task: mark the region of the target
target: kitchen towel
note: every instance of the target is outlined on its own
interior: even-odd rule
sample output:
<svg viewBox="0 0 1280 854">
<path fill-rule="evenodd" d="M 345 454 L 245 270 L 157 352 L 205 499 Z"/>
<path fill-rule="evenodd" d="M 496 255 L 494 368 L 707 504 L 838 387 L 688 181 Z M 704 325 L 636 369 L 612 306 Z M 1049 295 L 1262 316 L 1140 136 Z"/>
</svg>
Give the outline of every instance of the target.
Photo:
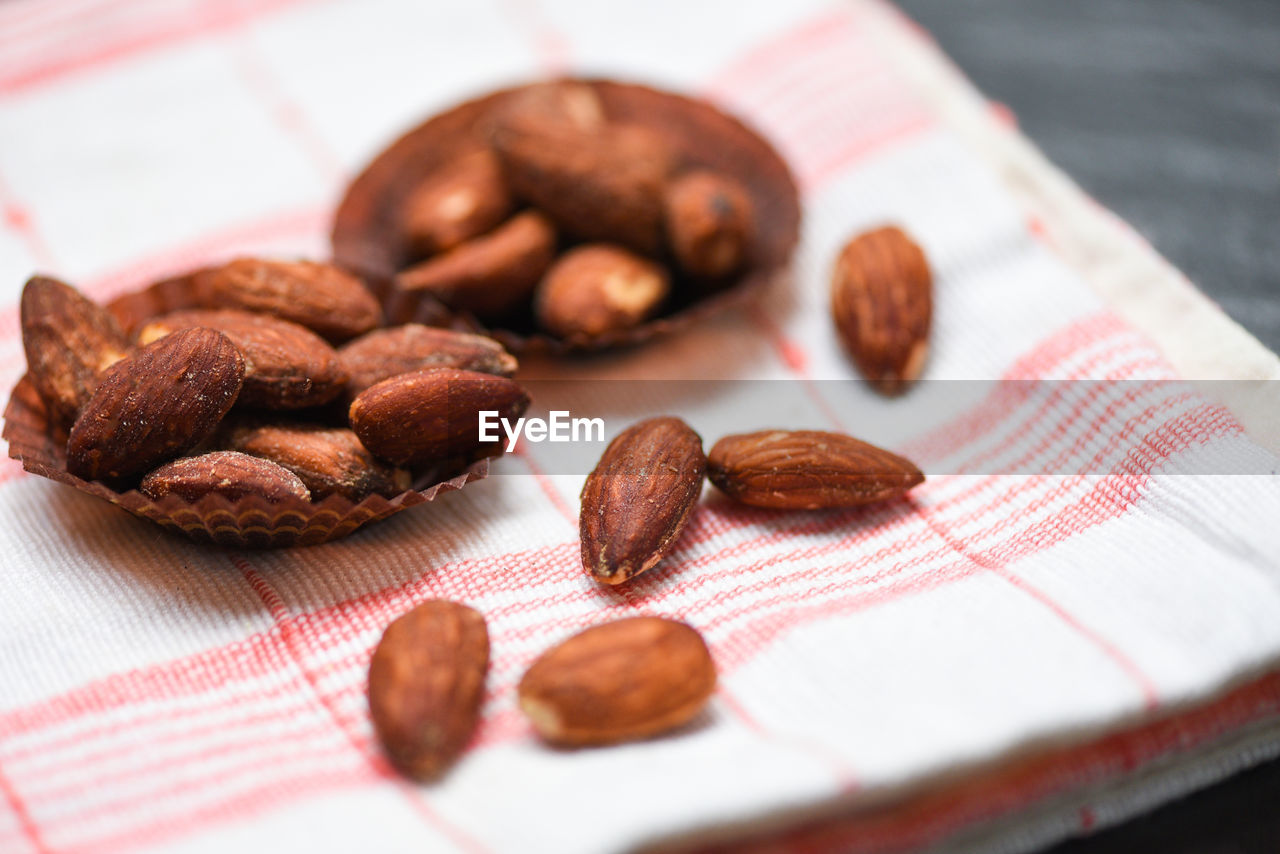
<svg viewBox="0 0 1280 854">
<path fill-rule="evenodd" d="M 531 363 L 527 370 L 588 408 L 590 381 L 726 379 L 731 394 L 788 389 L 779 417 L 869 437 L 921 459 L 931 477 L 907 499 L 859 511 L 784 515 L 734 506 L 708 492 L 678 547 L 662 566 L 623 589 L 602 589 L 579 566 L 576 517 L 581 478 L 533 444 L 497 463 L 495 476 L 325 547 L 247 553 L 200 547 L 6 462 L 0 476 L 0 849 L 6 852 L 437 851 L 502 852 L 1024 850 L 1107 824 L 1280 753 L 1280 422 L 1259 387 L 1280 378 L 1280 364 L 1115 218 L 1091 203 L 1022 139 L 1008 113 L 984 100 L 918 28 L 885 2 L 594 3 L 540 0 L 448 4 L 358 0 L 21 0 L 0 5 L 0 378 L 7 390 L 24 370 L 16 306 L 22 282 L 35 270 L 65 277 L 99 300 L 210 261 L 248 253 L 324 257 L 329 217 L 345 183 L 379 148 L 426 115 L 493 87 L 558 72 L 606 75 L 703 95 L 748 120 L 784 152 L 801 187 L 806 221 L 793 272 L 757 305 L 640 349 L 576 364 Z M 634 612 L 679 616 L 706 634 L 722 683 L 704 716 L 669 738 L 599 750 L 563 751 L 541 746 L 516 708 L 513 688 L 527 664 L 551 644 L 588 625 Z M 390 771 L 371 732 L 364 690 L 369 655 L 386 623 L 416 603 L 437 596 L 468 602 L 488 617 L 494 654 L 480 730 L 455 770 L 438 785 L 414 786 Z M 936 274 L 935 326 L 925 385 L 900 400 L 882 400 L 857 382 L 831 331 L 824 297 L 831 258 L 849 234 L 885 221 L 901 223 L 924 246 Z M 935 389 L 996 380 L 969 404 L 911 427 Z M 728 431 L 714 403 L 684 397 L 681 411 L 709 442 Z"/>
</svg>

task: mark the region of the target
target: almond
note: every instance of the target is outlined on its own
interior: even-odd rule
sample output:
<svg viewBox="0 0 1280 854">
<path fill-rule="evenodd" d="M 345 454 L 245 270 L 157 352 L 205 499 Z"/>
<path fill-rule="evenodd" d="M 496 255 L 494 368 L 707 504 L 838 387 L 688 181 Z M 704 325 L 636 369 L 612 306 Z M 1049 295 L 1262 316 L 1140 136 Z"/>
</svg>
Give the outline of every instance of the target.
<svg viewBox="0 0 1280 854">
<path fill-rule="evenodd" d="M 375 459 L 350 429 L 300 423 L 258 423 L 249 421 L 229 426 L 220 437 L 219 444 L 227 448 L 267 460 L 285 468 L 297 476 L 317 501 L 337 493 L 356 503 L 373 494 L 392 497 L 410 489 L 412 479 L 407 471 L 387 465 Z"/>
<path fill-rule="evenodd" d="M 405 270 L 394 279 L 392 319 L 406 319 L 416 307 L 413 295 L 421 293 L 429 294 L 453 309 L 470 312 L 483 319 L 500 319 L 527 303 L 538 281 L 553 259 L 556 242 L 555 233 L 547 219 L 537 212 L 529 211 L 514 218 L 491 233 L 462 243 L 448 252 Z"/>
<path fill-rule="evenodd" d="M 701 492 L 706 464 L 699 435 L 677 417 L 658 417 L 639 422 L 623 431 L 612 441 L 583 486 L 579 524 L 583 565 L 596 580 L 617 585 L 652 568 L 673 548 Z"/>
<path fill-rule="evenodd" d="M 708 171 L 693 171 L 671 182 L 664 196 L 666 234 L 677 263 L 683 271 L 695 277 L 720 278 L 736 272 L 745 262 L 754 228 L 753 206 L 747 192 L 735 181 Z"/>
<path fill-rule="evenodd" d="M 732 499 L 751 506 L 782 509 L 812 509 L 849 507 L 897 498 L 924 480 L 924 475 L 913 463 L 888 451 L 843 434 L 817 431 L 770 430 L 724 437 L 708 453 L 707 475 L 713 484 Z"/>
<path fill-rule="evenodd" d="M 834 323 L 844 346 L 864 376 L 880 391 L 887 394 L 898 394 L 920 375 L 927 357 L 932 308 L 932 275 L 923 251 L 900 228 L 889 226 L 863 233 L 846 244 L 838 257 L 831 285 L 831 307 Z"/>
<path fill-rule="evenodd" d="M 396 375 L 433 367 L 446 367 L 510 377 L 518 366 L 516 359 L 497 342 L 487 337 L 417 324 L 408 324 L 398 327 L 375 330 L 343 346 L 338 353 L 341 365 L 349 377 L 347 393 L 353 397 L 370 386 Z"/>
<path fill-rule="evenodd" d="M 497 111 L 497 124 L 514 121 L 534 121 L 553 126 L 557 125 L 582 132 L 599 130 L 606 122 L 603 104 L 596 92 L 589 84 L 570 80 L 554 80 L 525 86 L 514 95 Z"/>
<path fill-rule="evenodd" d="M 662 234 L 662 194 L 675 160 L 670 148 L 658 132 L 636 125 L 606 125 L 587 131 L 538 116 L 518 114 L 499 122 L 491 137 L 512 192 L 544 212 L 566 233 L 581 240 L 615 242 L 651 256 L 660 251 Z"/>
<path fill-rule="evenodd" d="M 374 652 L 369 667 L 368 692 L 372 723 L 391 762 L 405 774 L 425 781 L 439 776 L 461 755 L 477 724 L 489 661 L 489 639 L 483 616 L 468 606 L 443 600 L 426 601 L 389 624 Z"/>
<path fill-rule="evenodd" d="M 401 211 L 402 222 L 406 240 L 413 251 L 420 255 L 430 255 L 450 249 L 489 231 L 504 221 L 513 210 L 513 202 L 507 189 L 499 164 L 491 151 L 483 149 L 463 156 L 427 178 L 408 195 Z"/>
<path fill-rule="evenodd" d="M 75 288 L 58 280 L 36 275 L 24 285 L 20 307 L 21 327 L 30 380 L 46 406 L 53 421 L 63 427 L 69 426 L 96 389 L 102 372 L 129 352 L 130 343 L 112 315 L 82 295 Z"/>
<path fill-rule="evenodd" d="M 202 271 L 195 276 L 195 285 L 203 304 L 210 308 L 235 308 L 268 314 L 302 325 L 331 341 L 343 341 L 368 331 L 381 323 L 381 310 L 376 300 L 360 280 L 332 265 L 307 261 L 290 262 L 252 258 L 238 258 L 222 266 Z"/>
<path fill-rule="evenodd" d="M 70 432 L 67 449 L 67 464 L 69 472 L 87 480 L 121 481 L 131 475 L 151 469 L 163 461 L 190 450 L 213 433 L 238 396 L 245 372 L 244 361 L 233 343 L 223 334 L 204 327 L 177 331 L 128 355 L 108 369 L 91 399 L 85 405 Z"/>
<path fill-rule="evenodd" d="M 196 456 L 180 458 L 160 466 L 142 479 L 138 490 L 155 501 L 173 493 L 192 503 L 209 494 L 218 494 L 232 501 L 254 495 L 275 502 L 293 499 L 309 500 L 310 494 L 303 482 L 290 471 L 270 461 L 235 452 L 217 451 Z"/>
<path fill-rule="evenodd" d="M 139 344 L 147 344 L 178 329 L 204 327 L 218 330 L 231 339 L 245 359 L 246 372 L 238 403 L 244 406 L 271 409 L 296 409 L 325 404 L 342 392 L 348 379 L 336 352 L 326 341 L 303 326 L 264 314 L 230 309 L 226 310 L 191 310 L 174 312 L 149 321 L 138 335 Z"/>
<path fill-rule="evenodd" d="M 657 311 L 670 292 L 670 282 L 663 267 L 621 248 L 604 244 L 591 244 L 567 251 L 551 268 L 539 286 L 535 302 L 535 311 L 538 322 L 546 330 L 562 337 L 597 336 L 634 327 Z"/>
<path fill-rule="evenodd" d="M 479 412 L 494 411 L 498 418 L 514 419 L 523 413 L 529 404 L 529 395 L 520 385 L 507 378 L 461 370 L 442 368 L 402 374 L 373 385 L 357 396 L 350 406 L 349 415 L 351 426 L 361 441 L 375 456 L 399 465 L 416 466 L 482 450 L 492 453 L 502 453 L 501 439 L 482 445 L 479 439 Z"/>
<path fill-rule="evenodd" d="M 698 632 L 684 623 L 664 618 L 643 616 L 622 619 L 585 630 L 545 653 L 532 664 L 518 685 L 519 705 L 541 737 L 556 744 L 576 746 L 607 744 L 650 737 L 686 724 L 700 712 L 715 689 L 716 671 L 709 650 Z"/>
</svg>

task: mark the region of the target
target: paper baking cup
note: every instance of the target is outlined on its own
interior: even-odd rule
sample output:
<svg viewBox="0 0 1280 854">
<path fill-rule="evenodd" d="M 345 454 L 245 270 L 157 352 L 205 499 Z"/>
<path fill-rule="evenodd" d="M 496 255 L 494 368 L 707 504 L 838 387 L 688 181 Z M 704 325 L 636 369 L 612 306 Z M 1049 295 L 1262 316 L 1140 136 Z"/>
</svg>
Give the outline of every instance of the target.
<svg viewBox="0 0 1280 854">
<path fill-rule="evenodd" d="M 394 275 L 414 263 L 396 221 L 403 199 L 423 178 L 460 155 L 485 144 L 486 118 L 529 87 L 506 89 L 460 104 L 412 129 L 375 158 L 351 184 L 337 211 L 331 236 L 335 262 L 365 278 L 383 299 L 390 318 L 463 327 L 492 336 L 514 353 L 588 351 L 638 343 L 694 323 L 754 295 L 786 270 L 798 238 L 800 211 L 797 189 L 788 167 L 771 145 L 742 123 L 705 102 L 641 86 L 605 80 L 575 80 L 595 89 L 610 120 L 645 125 L 661 133 L 678 153 L 681 169 L 705 167 L 735 179 L 748 191 L 755 208 L 755 239 L 747 264 L 737 277 L 708 294 L 680 286 L 682 280 L 675 276 L 675 300 L 658 316 L 631 329 L 595 336 L 556 337 L 534 329 L 531 316 L 525 329 L 487 327 L 467 315 L 450 315 L 435 298 L 396 295 L 389 286 Z"/>
<path fill-rule="evenodd" d="M 135 490 L 118 492 L 101 483 L 86 481 L 66 471 L 66 432 L 50 424 L 44 403 L 26 376 L 16 384 L 4 413 L 3 438 L 7 441 L 9 456 L 21 462 L 25 471 L 63 483 L 122 507 L 132 513 L 196 540 L 237 547 L 268 548 L 318 544 L 343 537 L 359 528 L 413 506 L 430 502 L 437 496 L 488 476 L 489 460 L 457 461 L 444 467 L 414 472 L 413 488 L 394 497 L 370 496 L 357 503 L 336 494 L 317 502 L 295 499 L 271 503 L 255 495 L 235 501 L 211 494 L 193 503 L 171 494 L 156 502 Z M 117 298 L 106 307 L 133 333 L 150 317 L 196 305 L 191 272 Z"/>
</svg>

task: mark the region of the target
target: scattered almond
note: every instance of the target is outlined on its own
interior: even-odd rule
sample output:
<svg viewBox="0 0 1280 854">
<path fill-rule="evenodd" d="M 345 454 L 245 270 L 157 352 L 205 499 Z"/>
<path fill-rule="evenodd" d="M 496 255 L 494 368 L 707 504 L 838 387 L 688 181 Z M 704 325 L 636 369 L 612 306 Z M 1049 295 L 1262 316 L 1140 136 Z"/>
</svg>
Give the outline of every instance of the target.
<svg viewBox="0 0 1280 854">
<path fill-rule="evenodd" d="M 888 451 L 843 434 L 817 431 L 768 430 L 724 437 L 715 444 L 708 455 L 707 476 L 718 489 L 739 502 L 758 507 L 785 509 L 811 509 L 849 507 L 897 498 L 924 480 L 924 476 L 913 463 Z"/>
<path fill-rule="evenodd" d="M 483 616 L 472 608 L 444 600 L 432 600 L 419 605 L 390 624 L 383 635 L 370 662 L 368 685 L 370 712 L 375 729 L 391 762 L 405 774 L 425 781 L 439 777 L 463 751 L 477 724 L 489 661 L 489 639 Z"/>
<path fill-rule="evenodd" d="M 923 251 L 900 228 L 889 226 L 863 233 L 847 243 L 838 257 L 831 285 L 831 309 L 834 322 L 844 346 L 864 376 L 880 391 L 887 394 L 898 394 L 921 374 L 927 355 L 932 309 L 932 275 Z"/>
<path fill-rule="evenodd" d="M 556 744 L 576 746 L 607 744 L 650 737 L 684 725 L 699 713 L 715 689 L 716 671 L 709 650 L 698 632 L 684 623 L 664 618 L 643 616 L 622 619 L 585 630 L 546 652 L 531 665 L 518 687 L 519 705 L 541 737 Z"/>
<path fill-rule="evenodd" d="M 681 420 L 670 416 L 644 420 L 626 429 L 612 441 L 583 486 L 579 524 L 583 565 L 596 580 L 609 584 L 619 584 L 654 567 L 673 548 L 701 492 L 706 465 L 700 436 Z"/>
</svg>

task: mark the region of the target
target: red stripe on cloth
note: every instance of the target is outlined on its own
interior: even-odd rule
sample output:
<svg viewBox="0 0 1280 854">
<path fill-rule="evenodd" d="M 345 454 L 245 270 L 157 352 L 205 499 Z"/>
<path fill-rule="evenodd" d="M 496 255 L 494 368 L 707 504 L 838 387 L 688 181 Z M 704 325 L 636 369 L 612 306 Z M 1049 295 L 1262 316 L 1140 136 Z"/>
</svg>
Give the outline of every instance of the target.
<svg viewBox="0 0 1280 854">
<path fill-rule="evenodd" d="M 533 45 L 539 66 L 544 75 L 559 76 L 570 73 L 572 50 L 569 40 L 552 25 L 548 13 L 537 0 L 502 0 L 500 5 L 507 10 L 509 18 L 514 21 Z"/>
<path fill-rule="evenodd" d="M 527 447 L 518 444 L 512 453 L 523 462 L 534 477 L 539 487 L 563 518 L 576 530 L 578 525 L 578 514 L 569 504 L 554 483 L 546 474 Z"/>
<path fill-rule="evenodd" d="M 0 68 L 0 94 L 13 94 L 32 87 L 46 84 L 66 75 L 85 71 L 147 51 L 176 45 L 182 42 L 211 36 L 241 25 L 246 21 L 297 4 L 302 0 L 254 0 L 253 4 L 226 2 L 200 4 L 198 14 L 139 16 L 139 23 L 147 28 L 136 31 L 109 31 L 107 39 L 89 27 L 90 38 L 79 44 L 73 43 L 62 46 L 63 53 L 50 52 L 38 54 L 37 61 Z"/>
<path fill-rule="evenodd" d="M 41 854 L 47 854 L 51 849 L 45 843 L 38 827 L 32 819 L 24 801 L 20 797 L 0 767 L 0 795 L 7 804 L 15 817 L 22 835 L 30 849 Z"/>
<path fill-rule="evenodd" d="M 0 213 L 3 217 L 4 227 L 16 235 L 38 265 L 50 270 L 57 268 L 57 260 L 42 232 L 35 222 L 35 218 L 29 207 L 17 198 L 4 179 L 0 176 Z"/>
<path fill-rule="evenodd" d="M 856 815 L 819 820 L 778 832 L 695 849 L 701 854 L 773 854 L 777 852 L 840 851 L 849 854 L 908 850 L 928 846 L 962 829 L 1013 814 L 1028 806 L 1081 787 L 1119 779 L 1137 769 L 1208 746 L 1234 730 L 1280 717 L 1280 674 L 1270 673 L 1249 682 L 1200 707 L 1105 735 L 1087 744 L 1045 751 L 1037 756 L 990 767 L 936 791 L 875 810 L 862 810 Z"/>
</svg>

